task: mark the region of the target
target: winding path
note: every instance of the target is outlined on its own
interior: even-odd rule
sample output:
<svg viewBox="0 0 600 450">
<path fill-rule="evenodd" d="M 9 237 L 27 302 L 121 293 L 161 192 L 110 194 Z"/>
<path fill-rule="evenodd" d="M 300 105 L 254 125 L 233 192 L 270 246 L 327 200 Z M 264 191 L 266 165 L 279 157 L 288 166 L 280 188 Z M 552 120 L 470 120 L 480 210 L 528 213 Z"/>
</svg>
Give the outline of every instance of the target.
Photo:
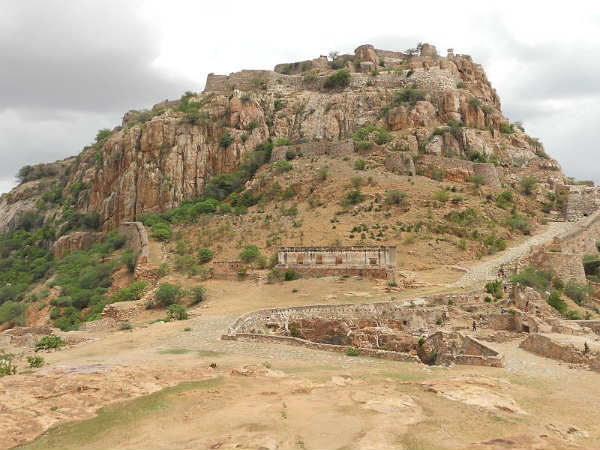
<svg viewBox="0 0 600 450">
<path fill-rule="evenodd" d="M 498 271 L 501 266 L 510 265 L 528 254 L 534 246 L 538 246 L 551 240 L 555 237 L 562 235 L 578 225 L 580 222 L 551 222 L 547 230 L 540 234 L 535 235 L 519 245 L 509 248 L 501 253 L 490 259 L 477 264 L 469 268 L 467 272 L 456 282 L 449 284 L 449 287 L 456 288 L 463 288 L 487 281 L 495 278 Z"/>
</svg>

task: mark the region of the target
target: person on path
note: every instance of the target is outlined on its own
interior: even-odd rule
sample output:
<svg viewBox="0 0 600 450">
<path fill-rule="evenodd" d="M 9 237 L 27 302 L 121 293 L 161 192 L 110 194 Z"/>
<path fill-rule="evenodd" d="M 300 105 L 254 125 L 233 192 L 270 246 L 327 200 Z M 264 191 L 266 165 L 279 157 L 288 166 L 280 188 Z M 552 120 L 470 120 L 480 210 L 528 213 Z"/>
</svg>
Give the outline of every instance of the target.
<svg viewBox="0 0 600 450">
<path fill-rule="evenodd" d="M 474 333 L 476 330 L 476 322 L 474 319 L 472 323 L 472 329 Z"/>
</svg>

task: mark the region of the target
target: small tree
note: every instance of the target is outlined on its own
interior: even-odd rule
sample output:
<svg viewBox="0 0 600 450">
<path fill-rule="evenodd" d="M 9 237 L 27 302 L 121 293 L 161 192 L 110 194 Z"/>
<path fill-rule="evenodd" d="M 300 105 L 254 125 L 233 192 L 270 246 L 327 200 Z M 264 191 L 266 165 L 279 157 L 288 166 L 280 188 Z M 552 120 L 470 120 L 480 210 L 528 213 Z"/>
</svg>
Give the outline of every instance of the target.
<svg viewBox="0 0 600 450">
<path fill-rule="evenodd" d="M 180 285 L 176 285 L 168 283 L 161 283 L 158 290 L 155 294 L 155 299 L 159 305 L 163 306 L 167 306 L 171 305 L 175 303 L 182 297 L 183 297 L 184 293 Z"/>
<path fill-rule="evenodd" d="M 220 137 L 219 144 L 222 148 L 227 148 L 233 142 L 233 138 L 229 132 L 230 131 L 227 131 Z"/>
<path fill-rule="evenodd" d="M 198 255 L 198 260 L 200 264 L 204 264 L 212 260 L 214 256 L 214 252 L 210 249 L 206 248 L 203 248 L 199 250 Z"/>
<path fill-rule="evenodd" d="M 206 298 L 206 291 L 204 287 L 199 285 L 191 288 L 189 292 L 189 296 L 190 296 L 192 301 L 191 302 L 192 305 L 199 303 L 205 300 Z"/>
<path fill-rule="evenodd" d="M 175 304 L 172 304 L 168 306 L 167 318 L 169 321 L 172 320 L 184 320 L 188 319 L 188 315 L 186 310 L 183 306 Z"/>
<path fill-rule="evenodd" d="M 262 257 L 260 251 L 256 245 L 247 245 L 242 251 L 239 255 L 240 260 L 245 263 L 250 263 L 259 261 Z"/>
</svg>

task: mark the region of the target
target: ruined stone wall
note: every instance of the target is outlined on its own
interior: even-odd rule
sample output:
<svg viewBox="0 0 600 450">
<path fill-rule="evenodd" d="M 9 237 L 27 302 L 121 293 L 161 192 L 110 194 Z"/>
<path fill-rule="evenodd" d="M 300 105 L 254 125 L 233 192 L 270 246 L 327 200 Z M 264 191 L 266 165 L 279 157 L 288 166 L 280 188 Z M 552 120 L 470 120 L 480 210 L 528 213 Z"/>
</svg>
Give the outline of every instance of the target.
<svg viewBox="0 0 600 450">
<path fill-rule="evenodd" d="M 496 166 L 490 163 L 473 163 L 472 161 L 448 158 L 442 156 L 428 155 L 421 155 L 417 161 L 417 167 L 422 169 L 431 170 L 432 168 L 441 169 L 445 171 L 448 178 L 457 181 L 467 181 L 470 176 L 477 175 L 482 176 L 484 184 L 496 188 L 501 188 L 500 180 Z"/>
<path fill-rule="evenodd" d="M 295 274 L 303 278 L 310 278 L 328 276 L 338 276 L 342 275 L 355 276 L 363 278 L 380 279 L 394 281 L 395 279 L 394 271 L 389 269 L 381 268 L 355 268 L 333 267 L 308 267 L 295 265 L 292 267 L 295 273 Z"/>
<path fill-rule="evenodd" d="M 599 355 L 592 353 L 586 354 L 571 344 L 565 344 L 555 341 L 551 337 L 540 334 L 530 334 L 520 345 L 520 347 L 533 353 L 553 359 L 575 364 L 589 364 L 593 368 L 598 367 L 598 363 Z"/>
<path fill-rule="evenodd" d="M 330 142 L 322 141 L 324 142 L 314 142 L 285 146 L 275 147 L 272 152 L 271 161 L 272 162 L 285 160 L 287 152 L 291 151 L 304 156 L 318 156 L 327 155 L 333 157 L 337 157 L 347 155 L 354 153 L 354 145 L 352 141 Z"/>
<path fill-rule="evenodd" d="M 560 278 L 564 281 L 574 280 L 580 283 L 586 283 L 586 278 L 582 260 L 582 255 L 573 253 L 560 253 L 554 252 L 540 251 L 536 253 L 533 253 L 529 259 L 530 264 L 539 269 L 544 269 L 551 270 Z"/>
<path fill-rule="evenodd" d="M 400 88 L 415 87 L 419 89 L 438 91 L 454 89 L 460 78 L 449 70 L 438 67 L 431 67 L 427 69 L 417 67 L 409 77 L 408 70 L 392 72 L 382 72 L 375 76 L 368 73 L 351 73 L 351 78 L 349 88 L 354 89 L 363 88 L 367 86 L 383 88 Z M 285 75 L 271 71 L 261 70 L 245 70 L 227 75 L 208 74 L 204 92 L 229 92 L 234 89 L 243 90 L 262 88 L 258 82 L 264 80 L 267 89 L 279 86 L 286 86 L 296 89 L 321 90 L 327 75 L 319 75 L 316 81 L 305 82 L 303 75 Z"/>
<path fill-rule="evenodd" d="M 568 221 L 575 221 L 591 215 L 600 208 L 600 190 L 596 187 L 584 185 L 579 185 L 575 186 L 569 186 L 569 193 L 567 198 L 566 217 Z"/>
<path fill-rule="evenodd" d="M 384 164 L 385 168 L 389 171 L 397 174 L 415 176 L 416 171 L 413 158 L 411 154 L 407 152 L 389 152 L 386 157 Z"/>
<path fill-rule="evenodd" d="M 317 305 L 259 310 L 245 314 L 229 327 L 227 335 L 233 335 L 241 333 L 248 333 L 255 334 L 268 333 L 268 324 L 275 324 L 281 329 L 286 329 L 289 323 L 296 320 L 321 318 L 326 320 L 341 319 L 370 319 L 376 317 L 383 317 L 387 319 L 401 321 L 406 329 L 415 332 L 424 331 L 443 320 L 445 316 L 445 308 L 433 307 L 414 309 L 395 302 L 383 302 L 366 304 Z"/>
<path fill-rule="evenodd" d="M 596 254 L 598 251 L 596 247 L 596 243 L 600 238 L 600 209 L 589 216 L 585 218 L 573 228 L 567 232 L 557 237 L 556 243 L 562 252 L 584 255 L 589 254 Z"/>
<path fill-rule="evenodd" d="M 392 269 L 396 267 L 396 246 L 390 246 L 369 247 L 365 246 L 355 246 L 353 247 L 281 247 L 278 251 L 278 265 L 282 267 L 300 268 L 301 269 L 306 267 L 319 269 L 326 268 L 335 268 L 339 270 L 348 269 L 373 269 L 377 268 Z"/>
<path fill-rule="evenodd" d="M 132 249 L 136 253 L 138 254 L 137 263 L 140 264 L 144 264 L 148 262 L 149 250 L 149 243 L 147 233 L 144 226 L 141 222 L 123 222 L 119 227 L 119 233 L 124 235 L 127 238 L 125 246 Z"/>
</svg>

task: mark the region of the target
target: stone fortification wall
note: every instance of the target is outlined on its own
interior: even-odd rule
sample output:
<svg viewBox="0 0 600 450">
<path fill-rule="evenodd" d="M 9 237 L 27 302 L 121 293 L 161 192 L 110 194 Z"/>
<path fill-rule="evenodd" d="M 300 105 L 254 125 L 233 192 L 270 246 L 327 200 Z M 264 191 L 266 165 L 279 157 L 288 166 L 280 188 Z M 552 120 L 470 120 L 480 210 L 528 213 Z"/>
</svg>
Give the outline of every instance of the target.
<svg viewBox="0 0 600 450">
<path fill-rule="evenodd" d="M 557 246 L 562 252 L 569 253 L 578 254 L 582 256 L 588 254 L 596 254 L 598 251 L 596 247 L 596 243 L 600 238 L 600 210 L 597 210 L 589 216 L 585 218 L 568 231 L 558 236 L 553 243 L 553 246 Z"/>
<path fill-rule="evenodd" d="M 569 186 L 569 193 L 567 198 L 566 217 L 568 221 L 575 221 L 591 215 L 600 208 L 600 190 L 596 187 L 584 185 L 579 185 L 575 186 Z"/>
<path fill-rule="evenodd" d="M 426 69 L 420 68 L 414 69 L 409 77 L 408 70 L 392 72 L 382 72 L 375 76 L 368 73 L 351 73 L 350 89 L 364 88 L 368 86 L 383 88 L 403 88 L 414 87 L 421 89 L 439 91 L 454 89 L 458 81 L 460 81 L 459 77 L 446 68 L 436 67 Z M 295 89 L 318 90 L 323 89 L 323 84 L 327 75 L 319 75 L 316 81 L 304 82 L 304 75 L 284 75 L 273 71 L 257 70 L 245 70 L 227 75 L 208 74 L 204 92 L 231 92 L 234 88 L 242 91 L 263 88 L 262 84 L 264 80 L 264 87 L 271 89 L 281 86 L 287 86 Z"/>
<path fill-rule="evenodd" d="M 440 169 L 444 170 L 447 174 L 448 178 L 458 181 L 467 181 L 470 176 L 479 175 L 483 178 L 485 184 L 495 188 L 501 188 L 500 178 L 496 166 L 490 163 L 476 163 L 467 160 L 455 159 L 432 155 L 421 155 L 417 162 L 417 166 L 423 170 Z"/>
<path fill-rule="evenodd" d="M 275 324 L 281 329 L 287 329 L 289 323 L 296 320 L 321 318 L 326 320 L 341 319 L 355 319 L 381 317 L 388 319 L 401 321 L 407 330 L 414 332 L 423 332 L 433 326 L 438 322 L 444 319 L 447 311 L 442 307 L 432 307 L 416 309 L 407 307 L 403 304 L 392 302 L 363 304 L 317 305 L 259 310 L 245 314 L 229 327 L 227 334 L 231 336 L 241 333 L 260 334 L 268 333 L 269 324 Z"/>
<path fill-rule="evenodd" d="M 536 354 L 553 359 L 575 364 L 588 364 L 593 370 L 600 370 L 600 355 L 592 352 L 586 353 L 571 344 L 565 344 L 552 339 L 552 337 L 540 334 L 530 334 L 520 345 L 521 348 Z"/>
<path fill-rule="evenodd" d="M 119 227 L 119 233 L 123 234 L 127 239 L 125 246 L 132 249 L 138 255 L 137 264 L 144 264 L 148 262 L 149 250 L 149 243 L 147 233 L 144 226 L 141 222 L 123 222 Z"/>
<path fill-rule="evenodd" d="M 272 162 L 286 160 L 286 154 L 291 151 L 304 156 L 318 156 L 327 155 L 333 157 L 337 157 L 347 155 L 354 153 L 354 144 L 350 141 L 329 142 L 324 141 L 320 142 L 314 142 L 285 146 L 275 147 L 272 152 L 271 160 Z"/>
<path fill-rule="evenodd" d="M 544 269 L 551 270 L 560 278 L 564 281 L 574 280 L 580 283 L 586 283 L 586 277 L 582 261 L 582 255 L 573 253 L 560 253 L 543 251 L 539 251 L 532 254 L 529 259 L 530 264 L 539 269 Z"/>
</svg>

